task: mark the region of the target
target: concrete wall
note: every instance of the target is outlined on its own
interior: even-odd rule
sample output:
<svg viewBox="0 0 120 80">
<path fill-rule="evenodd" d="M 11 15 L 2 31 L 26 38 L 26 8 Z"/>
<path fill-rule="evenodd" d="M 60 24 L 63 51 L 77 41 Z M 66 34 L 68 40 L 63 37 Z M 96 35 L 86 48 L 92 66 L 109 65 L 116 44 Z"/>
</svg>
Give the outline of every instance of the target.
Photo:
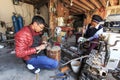
<svg viewBox="0 0 120 80">
<path fill-rule="evenodd" d="M 45 20 L 48 25 L 49 23 L 49 15 L 48 8 L 45 4 L 44 6 L 40 7 L 40 16 L 42 16 Z"/>
<path fill-rule="evenodd" d="M 0 21 L 4 21 L 6 23 L 7 27 L 13 27 L 12 22 L 12 18 L 11 18 L 13 14 L 11 13 L 15 12 L 21 15 L 22 15 L 23 18 L 25 22 L 25 25 L 27 25 L 31 22 L 31 18 L 32 18 L 34 13 L 33 12 L 33 6 L 25 3 L 21 3 L 18 5 L 13 5 L 12 0 L 0 0 Z M 0 32 L 6 33 L 5 32 L 6 30 L 4 26 L 3 29 L 0 25 Z"/>
</svg>

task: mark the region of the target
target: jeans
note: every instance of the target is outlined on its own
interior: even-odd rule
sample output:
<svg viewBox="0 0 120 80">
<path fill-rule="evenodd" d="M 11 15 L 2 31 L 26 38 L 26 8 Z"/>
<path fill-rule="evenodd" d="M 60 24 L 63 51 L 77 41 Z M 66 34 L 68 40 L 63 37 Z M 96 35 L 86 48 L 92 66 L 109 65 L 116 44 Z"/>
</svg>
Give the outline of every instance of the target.
<svg viewBox="0 0 120 80">
<path fill-rule="evenodd" d="M 58 61 L 57 61 L 46 56 L 35 56 L 37 57 L 32 57 L 31 59 L 26 61 L 27 64 L 31 64 L 32 65 L 36 68 L 49 69 L 53 69 L 58 67 Z"/>
</svg>

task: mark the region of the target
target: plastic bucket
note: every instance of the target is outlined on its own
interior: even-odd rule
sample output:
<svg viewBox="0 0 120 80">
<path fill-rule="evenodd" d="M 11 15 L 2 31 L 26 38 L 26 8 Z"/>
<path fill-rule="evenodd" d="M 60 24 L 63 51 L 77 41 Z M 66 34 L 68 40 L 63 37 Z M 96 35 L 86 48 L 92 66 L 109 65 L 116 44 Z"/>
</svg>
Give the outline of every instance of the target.
<svg viewBox="0 0 120 80">
<path fill-rule="evenodd" d="M 71 67 L 74 73 L 78 73 L 78 72 L 80 68 L 80 61 L 72 61 L 71 63 Z"/>
</svg>

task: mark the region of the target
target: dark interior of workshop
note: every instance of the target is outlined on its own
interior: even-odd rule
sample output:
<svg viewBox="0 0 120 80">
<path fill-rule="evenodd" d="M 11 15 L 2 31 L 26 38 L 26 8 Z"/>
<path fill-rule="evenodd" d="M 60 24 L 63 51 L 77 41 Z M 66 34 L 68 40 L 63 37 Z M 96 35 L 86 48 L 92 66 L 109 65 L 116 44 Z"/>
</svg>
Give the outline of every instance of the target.
<svg viewBox="0 0 120 80">
<path fill-rule="evenodd" d="M 0 80 L 120 80 L 120 0 L 0 0 Z"/>
</svg>

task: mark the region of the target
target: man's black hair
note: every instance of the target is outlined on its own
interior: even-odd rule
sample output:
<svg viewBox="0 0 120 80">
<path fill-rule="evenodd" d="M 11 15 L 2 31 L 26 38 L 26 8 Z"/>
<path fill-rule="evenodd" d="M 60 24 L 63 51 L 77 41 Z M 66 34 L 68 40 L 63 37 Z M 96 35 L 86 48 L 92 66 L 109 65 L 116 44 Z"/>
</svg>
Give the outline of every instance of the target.
<svg viewBox="0 0 120 80">
<path fill-rule="evenodd" d="M 37 24 L 44 24 L 45 25 L 46 24 L 44 19 L 40 16 L 34 16 L 32 19 L 32 23 L 31 23 L 32 25 L 35 21 Z"/>
</svg>

